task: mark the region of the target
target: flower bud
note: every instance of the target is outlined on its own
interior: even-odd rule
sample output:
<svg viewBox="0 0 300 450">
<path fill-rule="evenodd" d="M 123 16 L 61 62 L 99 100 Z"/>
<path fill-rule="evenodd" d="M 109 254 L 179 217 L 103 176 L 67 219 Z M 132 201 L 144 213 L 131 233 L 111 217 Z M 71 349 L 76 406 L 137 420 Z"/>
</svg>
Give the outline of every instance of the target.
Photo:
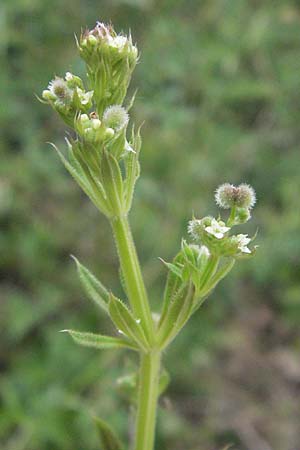
<svg viewBox="0 0 300 450">
<path fill-rule="evenodd" d="M 112 139 L 114 137 L 115 133 L 113 129 L 111 128 L 107 128 L 105 132 L 104 138 L 105 140 Z"/>
<path fill-rule="evenodd" d="M 89 119 L 90 120 L 87 114 L 81 114 L 80 117 L 80 122 L 83 124 L 89 123 Z"/>
<path fill-rule="evenodd" d="M 56 96 L 49 90 L 47 89 L 42 92 L 42 97 L 47 101 L 52 102 L 56 100 Z"/>
<path fill-rule="evenodd" d="M 122 106 L 118 105 L 112 105 L 114 106 L 110 106 L 104 111 L 103 118 L 103 122 L 108 128 L 112 128 L 115 132 L 121 131 L 120 130 L 127 126 L 129 120 L 129 116 L 127 112 Z"/>
<path fill-rule="evenodd" d="M 246 223 L 251 217 L 251 215 L 249 209 L 245 208 L 237 208 L 236 213 L 235 211 L 234 224 L 237 224 L 235 225 Z"/>
<path fill-rule="evenodd" d="M 235 206 L 239 208 L 250 209 L 253 207 L 256 201 L 256 197 L 254 189 L 250 186 L 246 184 L 242 184 L 237 187 L 229 183 L 225 183 L 217 188 L 215 196 L 215 199 L 218 206 L 224 209 L 228 209 Z"/>
<path fill-rule="evenodd" d="M 101 125 L 101 121 L 97 118 L 93 118 L 95 119 L 91 119 L 92 128 L 95 130 L 98 130 L 100 127 Z"/>
<path fill-rule="evenodd" d="M 77 87 L 83 89 L 83 83 L 80 77 L 79 77 L 75 75 L 70 72 L 67 72 L 65 76 L 65 78 L 67 85 L 70 89 L 74 89 Z"/>
<path fill-rule="evenodd" d="M 94 101 L 96 105 L 96 109 L 100 117 L 108 106 L 115 104 L 122 104 L 126 95 L 132 72 L 137 62 L 138 56 L 137 48 L 133 45 L 131 36 L 119 35 L 116 33 L 112 26 L 98 22 L 92 30 L 87 30 L 81 35 L 78 46 L 81 56 L 87 64 L 87 70 L 91 85 L 95 92 Z"/>
</svg>

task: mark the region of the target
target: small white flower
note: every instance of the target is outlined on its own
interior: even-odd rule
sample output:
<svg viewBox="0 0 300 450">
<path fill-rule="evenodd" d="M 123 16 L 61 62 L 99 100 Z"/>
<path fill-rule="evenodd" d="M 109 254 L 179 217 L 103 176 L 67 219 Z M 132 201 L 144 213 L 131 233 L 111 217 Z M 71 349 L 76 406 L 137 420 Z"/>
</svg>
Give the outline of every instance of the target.
<svg viewBox="0 0 300 450">
<path fill-rule="evenodd" d="M 78 86 L 76 89 L 77 94 L 82 105 L 87 105 L 91 100 L 93 96 L 94 92 L 95 91 L 91 91 L 85 92 L 81 89 Z"/>
<path fill-rule="evenodd" d="M 223 225 L 223 222 L 218 222 L 216 219 L 212 218 L 210 226 L 205 227 L 205 231 L 210 234 L 214 236 L 218 239 L 222 239 L 227 231 L 231 229 L 230 228 Z"/>
<path fill-rule="evenodd" d="M 69 81 L 73 80 L 74 76 L 71 72 L 66 72 L 65 76 L 65 80 L 68 81 Z"/>
<path fill-rule="evenodd" d="M 247 246 L 251 240 L 248 236 L 247 234 L 240 234 L 236 236 L 236 237 L 238 245 L 238 249 L 243 253 L 251 253 L 251 251 Z"/>
</svg>

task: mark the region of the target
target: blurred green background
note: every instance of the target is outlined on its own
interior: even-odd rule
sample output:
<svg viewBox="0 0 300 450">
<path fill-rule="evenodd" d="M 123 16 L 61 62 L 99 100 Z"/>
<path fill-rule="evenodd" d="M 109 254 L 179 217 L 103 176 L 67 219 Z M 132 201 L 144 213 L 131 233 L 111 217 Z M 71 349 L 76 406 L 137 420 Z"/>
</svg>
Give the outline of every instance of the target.
<svg viewBox="0 0 300 450">
<path fill-rule="evenodd" d="M 250 234 L 259 228 L 257 256 L 253 260 L 241 262 L 193 318 L 165 357 L 165 363 L 172 375 L 172 381 L 160 405 L 156 450 L 218 450 L 230 442 L 236 450 L 300 450 L 300 363 L 300 270 L 299 152 L 300 134 L 300 5 L 298 0 L 71 0 L 2 0 L 0 6 L 0 80 L 1 92 L 0 115 L 0 281 L 1 285 L 0 322 L 0 444 L 2 450 L 97 450 L 100 446 L 89 414 L 95 414 L 108 419 L 127 440 L 133 422 L 125 397 L 119 392 L 116 379 L 135 369 L 136 361 L 125 353 L 104 353 L 78 347 L 58 330 L 69 328 L 98 332 L 112 332 L 110 324 L 86 298 L 79 284 L 70 254 L 74 254 L 116 292 L 121 292 L 118 280 L 118 264 L 108 224 L 98 213 L 63 168 L 47 140 L 64 147 L 64 126 L 52 110 L 36 101 L 34 94 L 40 94 L 54 74 L 62 75 L 69 70 L 83 75 L 84 69 L 76 51 L 73 34 L 85 26 L 92 27 L 98 19 L 113 22 L 117 30 L 130 30 L 142 52 L 130 89 L 139 89 L 132 117 L 139 123 L 146 121 L 143 129 L 142 176 L 138 183 L 131 221 L 153 305 L 159 306 L 165 275 L 158 256 L 168 260 L 176 253 L 192 212 L 199 217 L 217 212 L 213 199 L 213 191 L 222 182 L 249 182 L 257 190 L 258 200 L 253 220 L 245 227 Z"/>
</svg>

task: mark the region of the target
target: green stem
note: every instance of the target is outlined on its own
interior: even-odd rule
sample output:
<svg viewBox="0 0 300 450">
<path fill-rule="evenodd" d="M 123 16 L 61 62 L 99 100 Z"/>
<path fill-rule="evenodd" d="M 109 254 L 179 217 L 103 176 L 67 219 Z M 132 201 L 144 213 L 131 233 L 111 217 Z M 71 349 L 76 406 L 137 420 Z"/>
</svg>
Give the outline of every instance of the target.
<svg viewBox="0 0 300 450">
<path fill-rule="evenodd" d="M 230 227 L 234 224 L 235 220 L 236 210 L 236 206 L 233 206 L 231 209 L 231 211 L 229 217 L 227 221 L 227 226 Z"/>
<path fill-rule="evenodd" d="M 141 355 L 141 360 L 139 378 L 138 406 L 136 422 L 135 445 L 134 450 L 153 450 L 155 431 L 157 404 L 159 393 L 159 384 L 160 364 L 161 352 L 153 352 L 151 353 Z"/>
<path fill-rule="evenodd" d="M 122 274 L 124 278 L 127 293 L 133 311 L 137 319 L 141 319 L 141 324 L 146 334 L 149 339 L 150 343 L 154 341 L 154 327 L 149 303 L 138 259 L 128 220 L 126 216 L 116 217 L 111 220 L 112 227 L 117 247 L 121 268 Z"/>
</svg>

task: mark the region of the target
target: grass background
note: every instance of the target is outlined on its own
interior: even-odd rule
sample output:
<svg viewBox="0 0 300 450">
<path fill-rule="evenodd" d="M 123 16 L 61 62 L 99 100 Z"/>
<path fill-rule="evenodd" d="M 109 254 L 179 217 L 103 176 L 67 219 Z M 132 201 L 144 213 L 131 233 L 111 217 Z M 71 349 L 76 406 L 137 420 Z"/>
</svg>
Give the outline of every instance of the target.
<svg viewBox="0 0 300 450">
<path fill-rule="evenodd" d="M 256 188 L 258 199 L 251 224 L 247 225 L 250 234 L 259 228 L 259 251 L 253 260 L 240 263 L 193 318 L 164 359 L 173 379 L 159 407 L 157 450 L 218 450 L 231 441 L 235 450 L 299 450 L 300 338 L 299 212 L 300 30 L 300 6 L 298 0 L 109 0 L 3 0 L 0 5 L 0 99 L 0 334 L 0 441 L 2 450 L 97 450 L 100 446 L 89 414 L 95 414 L 108 419 L 126 439 L 132 420 L 125 397 L 116 386 L 116 379 L 135 369 L 136 361 L 126 354 L 99 352 L 78 347 L 58 331 L 65 328 L 111 332 L 110 324 L 85 298 L 69 255 L 74 254 L 116 292 L 120 292 L 117 259 L 108 225 L 66 173 L 47 141 L 64 146 L 64 127 L 52 111 L 35 100 L 34 93 L 40 94 L 54 74 L 62 75 L 69 70 L 83 75 L 84 68 L 77 55 L 73 35 L 85 26 L 92 27 L 98 19 L 113 22 L 117 30 L 130 30 L 142 54 L 130 88 L 139 90 L 132 116 L 138 123 L 143 122 L 142 176 L 138 183 L 131 221 L 153 306 L 159 307 L 165 274 L 157 257 L 169 259 L 176 253 L 193 210 L 198 217 L 217 212 L 213 200 L 213 191 L 222 182 L 248 182 Z"/>
</svg>

